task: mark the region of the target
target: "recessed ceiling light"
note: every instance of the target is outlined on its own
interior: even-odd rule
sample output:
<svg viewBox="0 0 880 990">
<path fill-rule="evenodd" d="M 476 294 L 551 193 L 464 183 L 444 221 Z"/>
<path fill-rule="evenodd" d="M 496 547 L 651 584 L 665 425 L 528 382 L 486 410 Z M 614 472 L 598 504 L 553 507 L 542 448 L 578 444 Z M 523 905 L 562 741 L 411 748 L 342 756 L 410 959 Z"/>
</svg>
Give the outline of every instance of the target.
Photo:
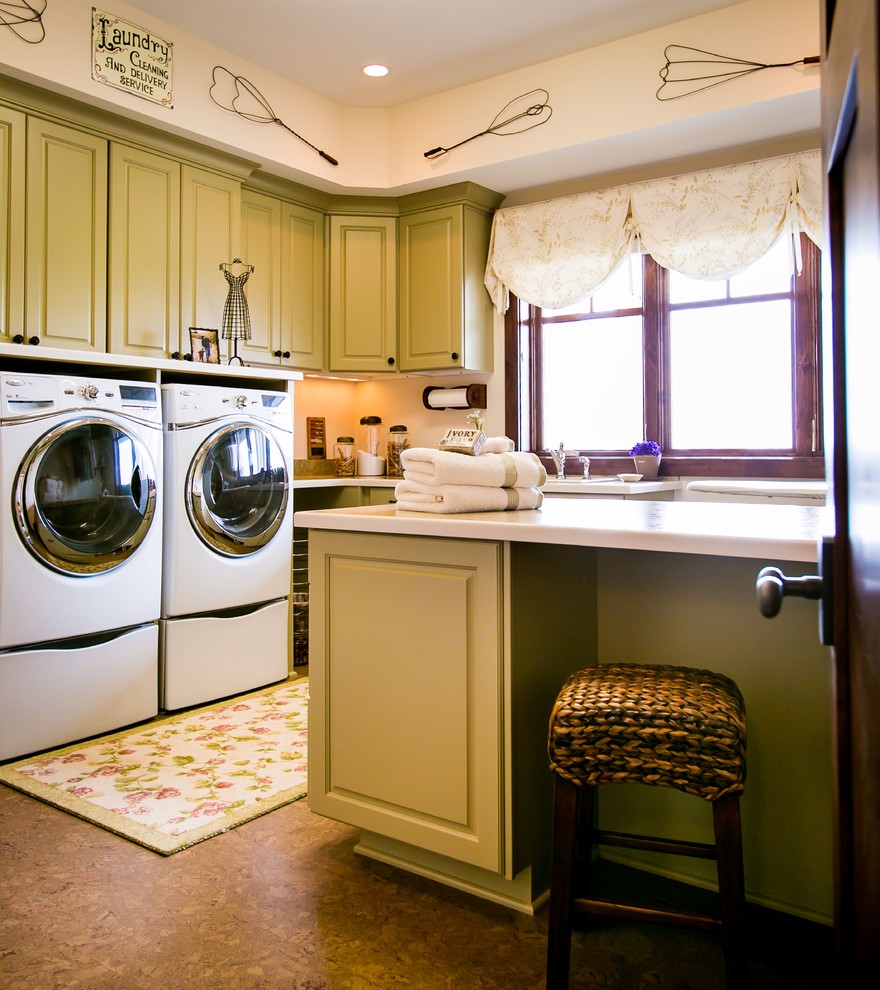
<svg viewBox="0 0 880 990">
<path fill-rule="evenodd" d="M 388 67 L 380 64 L 371 64 L 364 66 L 362 70 L 365 75 L 373 77 L 381 77 L 386 76 L 389 72 Z"/>
</svg>

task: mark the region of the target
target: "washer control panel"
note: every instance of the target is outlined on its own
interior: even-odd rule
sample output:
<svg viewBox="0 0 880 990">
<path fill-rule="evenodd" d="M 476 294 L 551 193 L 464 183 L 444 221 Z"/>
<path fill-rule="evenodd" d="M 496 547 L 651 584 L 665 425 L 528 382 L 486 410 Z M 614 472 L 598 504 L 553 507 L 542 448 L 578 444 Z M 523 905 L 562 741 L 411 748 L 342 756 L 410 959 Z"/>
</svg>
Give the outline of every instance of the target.
<svg viewBox="0 0 880 990">
<path fill-rule="evenodd" d="M 117 381 L 108 379 L 79 379 L 61 376 L 3 373 L 0 377 L 0 420 L 7 421 L 80 409 L 94 409 L 125 414 L 153 423 L 161 423 L 161 404 L 158 384 L 152 383 L 141 383 Z"/>
</svg>

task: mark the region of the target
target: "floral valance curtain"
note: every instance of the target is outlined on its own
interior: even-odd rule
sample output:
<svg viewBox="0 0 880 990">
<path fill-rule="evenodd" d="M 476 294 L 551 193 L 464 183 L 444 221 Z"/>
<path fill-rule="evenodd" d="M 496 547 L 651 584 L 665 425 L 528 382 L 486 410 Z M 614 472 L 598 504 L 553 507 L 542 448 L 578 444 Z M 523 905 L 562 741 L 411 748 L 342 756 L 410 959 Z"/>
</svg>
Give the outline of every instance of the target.
<svg viewBox="0 0 880 990">
<path fill-rule="evenodd" d="M 794 235 L 803 230 L 818 245 L 822 234 L 822 183 L 820 153 L 815 151 L 641 182 L 495 212 L 485 285 L 499 313 L 507 309 L 509 292 L 534 305 L 553 309 L 568 306 L 586 297 L 613 272 L 631 249 L 644 250 L 663 266 L 695 278 L 714 279 L 729 277 L 756 261 L 784 231 Z M 798 237 L 793 236 L 799 269 Z"/>
</svg>

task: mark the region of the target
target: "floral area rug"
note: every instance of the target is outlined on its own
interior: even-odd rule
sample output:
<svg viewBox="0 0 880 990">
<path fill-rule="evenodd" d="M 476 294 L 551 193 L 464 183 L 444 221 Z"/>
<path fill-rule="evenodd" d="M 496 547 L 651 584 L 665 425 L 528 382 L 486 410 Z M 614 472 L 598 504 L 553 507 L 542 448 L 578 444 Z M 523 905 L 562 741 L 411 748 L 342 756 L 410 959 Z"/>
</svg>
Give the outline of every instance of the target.
<svg viewBox="0 0 880 990">
<path fill-rule="evenodd" d="M 308 679 L 301 677 L 293 681 L 182 714 L 160 718 L 142 726 L 0 766 L 0 781 L 163 855 L 170 855 L 305 796 L 307 784 L 307 723 Z"/>
</svg>

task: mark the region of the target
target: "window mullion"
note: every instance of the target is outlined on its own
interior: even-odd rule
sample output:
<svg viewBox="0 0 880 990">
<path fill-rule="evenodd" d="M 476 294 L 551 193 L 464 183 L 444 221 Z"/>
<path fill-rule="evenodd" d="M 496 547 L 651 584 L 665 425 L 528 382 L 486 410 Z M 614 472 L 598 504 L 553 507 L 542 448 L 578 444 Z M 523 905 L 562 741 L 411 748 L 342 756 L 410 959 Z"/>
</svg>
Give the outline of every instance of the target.
<svg viewBox="0 0 880 990">
<path fill-rule="evenodd" d="M 665 421 L 663 397 L 667 390 L 666 384 L 668 373 L 665 340 L 665 303 L 667 279 L 665 270 L 649 256 L 645 256 L 643 268 L 643 331 L 644 351 L 643 378 L 643 414 L 645 430 L 645 439 L 656 439 L 664 450 L 668 447 L 668 425 Z"/>
</svg>

